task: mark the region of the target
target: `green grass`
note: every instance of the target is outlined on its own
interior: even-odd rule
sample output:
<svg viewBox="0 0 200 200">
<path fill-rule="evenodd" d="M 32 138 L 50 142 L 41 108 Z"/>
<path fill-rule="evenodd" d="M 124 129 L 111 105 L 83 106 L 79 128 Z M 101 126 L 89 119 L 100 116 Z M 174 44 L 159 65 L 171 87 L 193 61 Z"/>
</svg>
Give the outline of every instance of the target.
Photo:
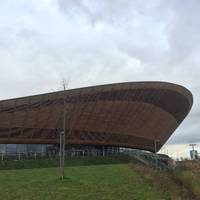
<svg viewBox="0 0 200 200">
<path fill-rule="evenodd" d="M 0 171 L 0 189 L 1 199 L 8 200 L 74 200 L 138 200 L 158 200 L 164 199 L 159 191 L 148 184 L 148 182 L 135 172 L 126 164 L 117 164 L 113 165 L 99 165 L 91 166 L 69 167 L 64 168 L 66 177 L 63 181 L 58 178 L 59 172 L 57 168 L 39 169 L 11 170 L 4 170 Z"/>
<path fill-rule="evenodd" d="M 65 179 L 61 180 L 59 177 L 60 172 L 58 167 L 53 167 L 59 165 L 59 159 L 21 160 L 22 161 L 6 160 L 0 163 L 0 200 L 74 200 L 139 200 L 196 200 L 200 199 L 200 162 L 184 162 L 183 165 L 179 166 L 172 172 L 158 171 L 145 166 L 126 156 L 113 156 L 108 157 L 83 157 L 67 158 L 65 170 Z M 52 167 L 53 168 L 39 168 L 44 166 Z M 16 167 L 20 169 L 11 170 Z M 22 169 L 24 168 L 31 168 L 29 169 Z"/>
</svg>

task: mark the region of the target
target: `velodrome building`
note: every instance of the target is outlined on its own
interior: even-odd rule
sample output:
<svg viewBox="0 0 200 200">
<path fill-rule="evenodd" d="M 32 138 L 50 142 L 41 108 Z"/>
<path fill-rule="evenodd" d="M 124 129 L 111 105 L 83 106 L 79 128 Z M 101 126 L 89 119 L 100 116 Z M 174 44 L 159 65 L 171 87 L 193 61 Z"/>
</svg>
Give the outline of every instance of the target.
<svg viewBox="0 0 200 200">
<path fill-rule="evenodd" d="M 36 149 L 40 151 L 45 147 L 55 147 L 55 150 L 59 145 L 59 136 L 65 125 L 66 133 L 66 147 L 93 149 L 110 148 L 128 148 L 139 149 L 153 152 L 157 152 L 174 132 L 188 114 L 193 104 L 193 98 L 191 92 L 187 89 L 179 85 L 165 82 L 128 82 L 88 87 L 56 92 L 0 101 L 0 150 L 6 152 L 8 147 L 17 151 L 28 151 L 27 148 Z M 64 109 L 66 114 L 64 124 Z"/>
</svg>

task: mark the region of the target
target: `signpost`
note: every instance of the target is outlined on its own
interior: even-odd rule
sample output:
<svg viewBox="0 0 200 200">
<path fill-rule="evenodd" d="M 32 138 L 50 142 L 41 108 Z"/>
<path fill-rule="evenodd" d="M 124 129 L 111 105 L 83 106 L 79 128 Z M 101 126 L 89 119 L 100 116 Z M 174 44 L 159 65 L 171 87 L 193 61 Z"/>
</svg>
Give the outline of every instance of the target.
<svg viewBox="0 0 200 200">
<path fill-rule="evenodd" d="M 198 157 L 198 152 L 193 148 L 198 144 L 190 144 L 188 145 L 192 147 L 192 150 L 190 152 L 191 159 L 197 159 Z"/>
</svg>

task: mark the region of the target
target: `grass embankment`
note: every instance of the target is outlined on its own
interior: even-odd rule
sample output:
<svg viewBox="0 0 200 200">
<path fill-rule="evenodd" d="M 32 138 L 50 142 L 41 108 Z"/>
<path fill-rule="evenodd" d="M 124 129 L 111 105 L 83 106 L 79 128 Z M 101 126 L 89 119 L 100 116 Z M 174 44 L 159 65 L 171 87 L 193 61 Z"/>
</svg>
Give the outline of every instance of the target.
<svg viewBox="0 0 200 200">
<path fill-rule="evenodd" d="M 139 175 L 143 177 L 143 179 L 147 182 L 149 186 L 158 190 L 162 193 L 162 199 L 167 200 L 195 200 L 199 199 L 188 187 L 183 184 L 181 180 L 177 178 L 177 172 L 179 172 L 179 170 L 172 172 L 159 171 L 148 167 L 136 164 L 130 164 L 131 168 Z"/>
<path fill-rule="evenodd" d="M 179 181 L 198 198 L 196 199 L 200 199 L 200 161 L 196 161 L 198 160 L 194 161 L 184 161 L 179 164 L 178 165 L 176 169 L 173 174 L 174 174 L 175 178 Z"/>
</svg>

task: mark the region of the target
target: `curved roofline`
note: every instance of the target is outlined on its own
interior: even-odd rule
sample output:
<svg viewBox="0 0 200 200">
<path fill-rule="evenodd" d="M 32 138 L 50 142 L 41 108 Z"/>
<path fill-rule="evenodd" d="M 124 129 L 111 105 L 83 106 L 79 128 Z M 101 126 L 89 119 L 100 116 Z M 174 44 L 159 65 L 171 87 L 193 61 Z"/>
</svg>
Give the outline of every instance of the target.
<svg viewBox="0 0 200 200">
<path fill-rule="evenodd" d="M 138 81 L 134 82 L 125 82 L 113 83 L 97 85 L 82 87 L 69 89 L 65 91 L 69 92 L 72 92 L 82 90 L 93 89 L 103 87 L 107 87 L 118 86 L 122 85 L 123 86 L 127 85 L 131 85 L 137 88 L 136 86 L 140 86 L 138 87 L 141 88 L 145 85 L 146 88 L 150 88 L 155 87 L 154 83 L 155 84 L 159 86 L 161 85 L 169 89 L 174 89 L 179 93 L 183 94 L 188 97 L 188 99 L 190 103 L 190 108 L 192 107 L 193 101 L 193 96 L 189 89 L 181 85 L 174 83 L 162 81 Z M 42 96 L 43 95 L 51 95 L 57 93 L 63 93 L 64 91 L 62 90 L 57 90 L 59 91 L 43 93 L 39 94 L 22 96 L 23 97 L 12 98 L 0 100 L 0 103 L 12 100 L 17 100 L 25 98 Z M 168 86 L 173 86 L 170 88 L 168 88 Z M 181 90 L 178 90 L 179 89 Z"/>
</svg>

